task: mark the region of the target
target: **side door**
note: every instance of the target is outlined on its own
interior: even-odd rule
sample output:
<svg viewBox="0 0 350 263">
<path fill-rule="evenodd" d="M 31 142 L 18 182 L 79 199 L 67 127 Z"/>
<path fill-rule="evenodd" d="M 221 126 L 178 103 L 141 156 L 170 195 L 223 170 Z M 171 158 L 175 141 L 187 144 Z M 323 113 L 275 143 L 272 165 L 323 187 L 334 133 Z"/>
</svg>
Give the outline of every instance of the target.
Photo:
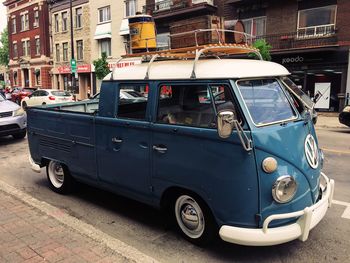
<svg viewBox="0 0 350 263">
<path fill-rule="evenodd" d="M 218 136 L 216 125 L 216 114 L 222 110 L 234 110 L 241 121 L 247 136 L 251 137 L 250 131 L 239 110 L 231 88 L 228 82 L 208 84 L 195 84 L 191 83 L 161 83 L 158 88 L 157 105 L 154 110 L 156 118 L 152 127 L 153 133 L 152 143 L 153 147 L 152 156 L 153 160 L 152 175 L 152 181 L 155 193 L 158 198 L 166 188 L 174 186 L 192 191 L 200 195 L 212 210 L 218 221 L 228 223 L 253 227 L 257 225 L 256 216 L 259 210 L 258 180 L 254 155 L 252 151 L 248 152 L 243 148 L 236 130 L 232 134 L 229 138 L 223 139 Z"/>
<path fill-rule="evenodd" d="M 108 117 L 101 117 L 97 116 L 95 120 L 96 124 L 96 138 L 98 169 L 98 174 L 100 182 L 110 188 L 133 198 L 140 199 L 150 198 L 150 139 L 149 102 L 148 97 L 144 96 L 137 99 L 126 99 L 120 97 L 120 92 L 124 90 L 134 90 L 142 93 L 147 90 L 147 83 L 128 83 L 126 84 L 116 84 L 112 87 L 115 91 L 114 96 L 116 99 L 114 106 L 110 106 L 112 112 L 114 107 L 114 113 Z M 107 98 L 105 96 L 99 99 L 102 100 Z"/>
<path fill-rule="evenodd" d="M 40 97 L 40 93 L 41 91 L 39 90 L 37 90 L 33 92 L 30 96 L 26 102 L 28 106 L 34 106 L 38 104 L 36 104 L 38 97 L 39 95 Z"/>
</svg>

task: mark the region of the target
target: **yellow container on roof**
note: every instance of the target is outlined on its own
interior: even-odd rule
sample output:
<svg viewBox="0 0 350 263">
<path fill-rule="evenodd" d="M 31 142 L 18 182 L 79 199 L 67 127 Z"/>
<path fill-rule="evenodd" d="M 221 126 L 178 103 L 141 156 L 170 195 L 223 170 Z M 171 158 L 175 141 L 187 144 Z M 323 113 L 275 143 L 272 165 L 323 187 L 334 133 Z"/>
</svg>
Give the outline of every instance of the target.
<svg viewBox="0 0 350 263">
<path fill-rule="evenodd" d="M 136 15 L 128 18 L 131 41 L 131 48 L 133 53 L 145 51 L 150 50 L 155 50 L 157 46 L 156 43 L 156 30 L 154 21 L 152 17 L 148 15 Z"/>
</svg>

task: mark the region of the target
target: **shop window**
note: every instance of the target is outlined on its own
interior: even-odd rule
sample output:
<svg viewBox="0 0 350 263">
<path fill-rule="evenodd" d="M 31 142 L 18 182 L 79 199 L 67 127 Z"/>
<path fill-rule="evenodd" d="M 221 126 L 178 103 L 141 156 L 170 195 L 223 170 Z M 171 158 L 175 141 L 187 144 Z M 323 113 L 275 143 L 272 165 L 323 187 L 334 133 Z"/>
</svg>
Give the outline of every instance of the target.
<svg viewBox="0 0 350 263">
<path fill-rule="evenodd" d="M 41 84 L 41 74 L 40 69 L 35 69 L 35 81 L 36 85 L 40 86 Z"/>
<path fill-rule="evenodd" d="M 110 57 L 111 55 L 111 39 L 107 38 L 105 39 L 103 39 L 99 40 L 100 44 L 100 48 L 101 54 L 104 53 L 106 53 L 107 57 Z"/>
<path fill-rule="evenodd" d="M 62 15 L 62 31 L 67 31 L 68 25 L 68 14 L 67 12 L 63 12 Z"/>
<path fill-rule="evenodd" d="M 39 11 L 37 10 L 35 11 L 34 12 L 34 21 L 33 26 L 34 28 L 39 27 Z"/>
<path fill-rule="evenodd" d="M 55 46 L 56 60 L 58 62 L 60 62 L 60 44 L 56 44 Z"/>
<path fill-rule="evenodd" d="M 78 40 L 77 42 L 76 40 L 77 52 L 77 60 L 83 60 L 83 40 Z"/>
<path fill-rule="evenodd" d="M 255 18 L 251 18 L 242 20 L 245 29 L 245 33 L 255 36 L 262 36 L 266 34 L 266 17 L 253 17 Z"/>
<path fill-rule="evenodd" d="M 136 0 L 126 0 L 125 3 L 125 17 L 134 16 L 136 13 Z"/>
<path fill-rule="evenodd" d="M 106 22 L 111 20 L 110 7 L 111 6 L 108 6 L 98 9 L 99 19 L 99 23 Z"/>
<path fill-rule="evenodd" d="M 146 116 L 147 102 L 148 101 L 147 96 L 144 95 L 147 89 L 147 85 L 144 84 L 140 85 L 135 84 L 131 85 L 120 85 L 119 96 L 118 110 L 117 117 L 124 118 L 140 120 L 145 120 Z"/>
<path fill-rule="evenodd" d="M 337 5 L 328 6 L 303 10 L 298 11 L 298 26 L 297 30 L 299 38 L 312 37 L 318 37 L 327 36 L 335 34 L 336 14 Z"/>
<path fill-rule="evenodd" d="M 13 46 L 13 58 L 17 58 L 18 56 L 18 54 L 17 43 L 14 43 Z"/>
<path fill-rule="evenodd" d="M 57 14 L 54 15 L 55 27 L 55 32 L 59 32 L 59 15 Z"/>
<path fill-rule="evenodd" d="M 64 42 L 66 43 L 63 43 L 63 61 L 68 61 L 68 42 Z"/>
<path fill-rule="evenodd" d="M 36 55 L 40 55 L 40 38 L 36 38 L 35 41 L 35 47 Z"/>
<path fill-rule="evenodd" d="M 16 18 L 13 18 L 12 21 L 12 34 L 15 34 L 17 30 L 16 29 Z"/>
<path fill-rule="evenodd" d="M 81 28 L 82 26 L 82 7 L 78 7 L 80 8 L 76 8 L 76 28 Z"/>
</svg>

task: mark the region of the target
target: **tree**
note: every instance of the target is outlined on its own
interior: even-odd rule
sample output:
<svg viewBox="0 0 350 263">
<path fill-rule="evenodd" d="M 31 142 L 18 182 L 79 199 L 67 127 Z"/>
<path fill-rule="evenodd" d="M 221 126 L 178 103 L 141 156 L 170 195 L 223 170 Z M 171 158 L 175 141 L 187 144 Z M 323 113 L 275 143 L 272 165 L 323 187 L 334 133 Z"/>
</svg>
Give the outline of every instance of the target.
<svg viewBox="0 0 350 263">
<path fill-rule="evenodd" d="M 6 27 L 1 34 L 0 41 L 0 64 L 6 66 L 8 66 L 9 62 L 9 46 L 8 35 L 8 31 Z"/>
<path fill-rule="evenodd" d="M 105 52 L 103 52 L 102 55 L 102 57 L 98 59 L 93 61 L 93 64 L 95 68 L 95 71 L 97 79 L 102 80 L 109 72 L 110 74 L 110 69 L 109 69 L 107 60 L 107 56 Z"/>
<path fill-rule="evenodd" d="M 270 51 L 272 47 L 271 45 L 267 43 L 265 39 L 258 39 L 253 43 L 253 47 L 257 48 L 262 56 L 263 59 L 267 61 L 271 61 L 271 56 Z M 256 57 L 256 55 L 253 56 Z"/>
</svg>

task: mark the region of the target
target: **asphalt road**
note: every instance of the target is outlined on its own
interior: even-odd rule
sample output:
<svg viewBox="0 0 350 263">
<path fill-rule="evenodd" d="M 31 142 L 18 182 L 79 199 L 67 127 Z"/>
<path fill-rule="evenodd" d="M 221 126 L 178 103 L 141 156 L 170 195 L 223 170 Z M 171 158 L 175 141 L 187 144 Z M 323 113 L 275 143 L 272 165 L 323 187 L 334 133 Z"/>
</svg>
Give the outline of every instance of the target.
<svg viewBox="0 0 350 263">
<path fill-rule="evenodd" d="M 343 217 L 346 206 L 337 204 L 332 206 L 325 218 L 310 234 L 309 239 L 305 242 L 295 241 L 282 245 L 270 247 L 247 247 L 230 244 L 219 240 L 209 247 L 205 248 L 196 247 L 182 238 L 175 230 L 164 225 L 161 214 L 156 210 L 144 205 L 119 196 L 82 185 L 73 194 L 66 196 L 56 194 L 49 189 L 44 169 L 39 175 L 31 171 L 28 161 L 28 148 L 26 139 L 14 141 L 11 137 L 0 138 L 0 180 L 12 185 L 38 199 L 65 210 L 71 215 L 120 240 L 136 248 L 142 252 L 162 262 L 298 262 L 349 262 L 350 256 L 350 218 Z M 319 143 L 325 151 L 326 160 L 324 167 L 324 172 L 336 181 L 335 200 L 350 203 L 350 129 L 318 129 Z"/>
</svg>

